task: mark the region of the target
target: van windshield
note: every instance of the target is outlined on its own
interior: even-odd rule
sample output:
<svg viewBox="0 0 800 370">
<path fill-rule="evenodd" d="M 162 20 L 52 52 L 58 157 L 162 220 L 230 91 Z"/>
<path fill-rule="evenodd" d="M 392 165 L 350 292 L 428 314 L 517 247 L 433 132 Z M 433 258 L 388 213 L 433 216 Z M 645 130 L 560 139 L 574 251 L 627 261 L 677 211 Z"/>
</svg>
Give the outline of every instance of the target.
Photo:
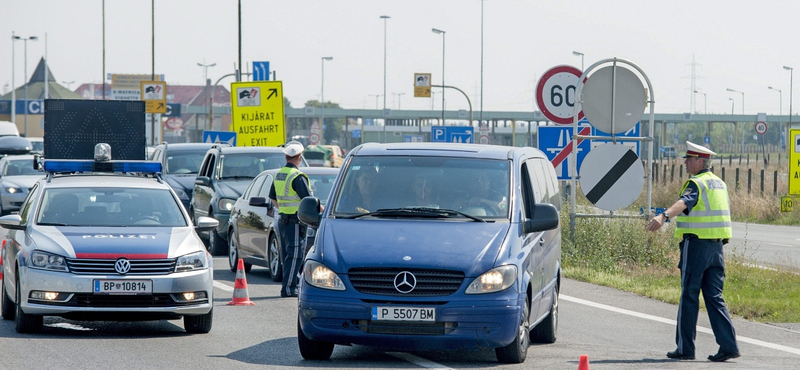
<svg viewBox="0 0 800 370">
<path fill-rule="evenodd" d="M 338 189 L 332 211 L 334 215 L 345 216 L 374 212 L 381 209 L 416 208 L 429 208 L 453 210 L 482 218 L 508 218 L 508 211 L 510 167 L 508 160 L 494 160 L 475 158 L 388 156 L 354 157 L 345 171 L 342 184 Z"/>
</svg>

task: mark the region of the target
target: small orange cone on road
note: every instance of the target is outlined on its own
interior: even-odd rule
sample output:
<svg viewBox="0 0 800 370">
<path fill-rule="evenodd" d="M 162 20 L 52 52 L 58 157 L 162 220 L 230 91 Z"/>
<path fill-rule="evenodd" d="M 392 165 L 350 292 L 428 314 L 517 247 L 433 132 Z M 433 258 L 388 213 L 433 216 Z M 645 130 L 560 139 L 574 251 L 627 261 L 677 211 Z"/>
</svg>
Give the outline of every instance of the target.
<svg viewBox="0 0 800 370">
<path fill-rule="evenodd" d="M 589 364 L 588 355 L 582 355 L 581 354 L 580 359 L 578 370 L 589 370 Z"/>
<path fill-rule="evenodd" d="M 247 284 L 244 269 L 244 263 L 242 259 L 239 259 L 238 262 L 233 295 L 232 301 L 226 305 L 255 305 L 255 303 L 249 300 L 249 294 L 247 288 Z"/>
</svg>

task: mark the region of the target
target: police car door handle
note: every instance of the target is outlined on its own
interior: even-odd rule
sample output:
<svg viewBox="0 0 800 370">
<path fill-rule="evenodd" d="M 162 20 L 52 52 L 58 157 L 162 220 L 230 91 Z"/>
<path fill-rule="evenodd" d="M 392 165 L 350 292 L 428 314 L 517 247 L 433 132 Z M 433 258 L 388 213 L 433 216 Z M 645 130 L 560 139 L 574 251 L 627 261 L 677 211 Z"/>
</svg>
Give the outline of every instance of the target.
<svg viewBox="0 0 800 370">
<path fill-rule="evenodd" d="M 544 246 L 545 242 L 545 239 L 543 238 L 541 238 L 539 242 L 540 246 Z"/>
</svg>

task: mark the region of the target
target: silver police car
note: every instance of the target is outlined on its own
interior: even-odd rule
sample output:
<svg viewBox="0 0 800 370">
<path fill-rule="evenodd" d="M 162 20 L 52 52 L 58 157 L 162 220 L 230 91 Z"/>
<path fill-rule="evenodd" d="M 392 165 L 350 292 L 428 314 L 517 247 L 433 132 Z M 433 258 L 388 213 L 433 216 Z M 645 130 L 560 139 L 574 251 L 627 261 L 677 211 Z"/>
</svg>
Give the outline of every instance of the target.
<svg viewBox="0 0 800 370">
<path fill-rule="evenodd" d="M 213 272 L 212 259 L 197 234 L 198 230 L 209 231 L 217 226 L 216 220 L 202 216 L 194 226 L 175 193 L 160 177 L 161 163 L 142 161 L 113 161 L 103 154 L 104 150 L 95 149 L 95 160 L 46 160 L 39 162 L 45 176 L 33 186 L 19 213 L 0 217 L 0 225 L 9 231 L 3 248 L 2 318 L 15 321 L 17 332 L 40 332 L 43 327 L 43 316 L 57 316 L 78 320 L 154 320 L 183 318 L 185 330 L 190 333 L 208 333 L 213 322 Z"/>
</svg>

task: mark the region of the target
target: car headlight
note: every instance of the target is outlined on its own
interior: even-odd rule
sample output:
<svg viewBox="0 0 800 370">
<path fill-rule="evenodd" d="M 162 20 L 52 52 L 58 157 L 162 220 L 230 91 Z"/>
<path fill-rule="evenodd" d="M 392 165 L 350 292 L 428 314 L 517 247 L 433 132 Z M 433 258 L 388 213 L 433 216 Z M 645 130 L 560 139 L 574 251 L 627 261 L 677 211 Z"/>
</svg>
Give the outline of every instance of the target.
<svg viewBox="0 0 800 370">
<path fill-rule="evenodd" d="M 12 194 L 21 193 L 24 191 L 19 187 L 15 187 L 5 186 L 4 188 L 6 192 Z"/>
<path fill-rule="evenodd" d="M 335 272 L 334 272 L 326 266 L 318 262 L 310 260 L 305 261 L 303 276 L 306 283 L 318 288 L 333 290 L 345 290 L 345 287 L 342 281 Z"/>
<path fill-rule="evenodd" d="M 513 285 L 516 280 L 517 270 L 515 265 L 503 265 L 490 270 L 476 278 L 471 282 L 466 290 L 465 294 L 480 294 L 498 292 L 506 289 Z"/>
<path fill-rule="evenodd" d="M 199 270 L 208 268 L 208 261 L 207 254 L 204 250 L 199 252 L 197 252 L 178 257 L 175 269 L 176 272 L 181 272 Z"/>
<path fill-rule="evenodd" d="M 229 212 L 231 211 L 235 202 L 235 199 L 222 198 L 224 199 L 220 199 L 218 205 L 219 205 L 219 209 L 220 211 Z"/>
<path fill-rule="evenodd" d="M 30 254 L 28 266 L 32 268 L 56 271 L 69 272 L 65 258 L 61 256 L 36 250 Z"/>
</svg>

